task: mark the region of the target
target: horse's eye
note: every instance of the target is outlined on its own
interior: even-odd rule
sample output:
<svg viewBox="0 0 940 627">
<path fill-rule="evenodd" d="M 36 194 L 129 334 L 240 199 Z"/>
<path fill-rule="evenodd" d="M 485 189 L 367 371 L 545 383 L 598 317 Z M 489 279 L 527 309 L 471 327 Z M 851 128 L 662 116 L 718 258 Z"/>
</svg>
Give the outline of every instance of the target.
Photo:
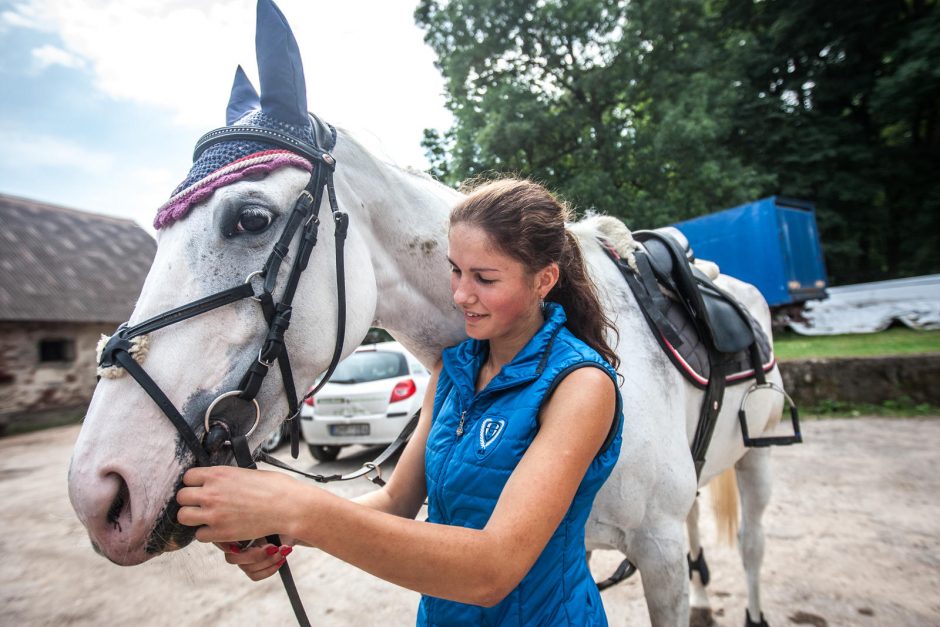
<svg viewBox="0 0 940 627">
<path fill-rule="evenodd" d="M 235 227 L 235 231 L 239 233 L 259 233 L 265 230 L 271 224 L 273 217 L 271 213 L 264 209 L 256 207 L 245 207 L 241 212 L 239 216 L 239 220 Z"/>
</svg>

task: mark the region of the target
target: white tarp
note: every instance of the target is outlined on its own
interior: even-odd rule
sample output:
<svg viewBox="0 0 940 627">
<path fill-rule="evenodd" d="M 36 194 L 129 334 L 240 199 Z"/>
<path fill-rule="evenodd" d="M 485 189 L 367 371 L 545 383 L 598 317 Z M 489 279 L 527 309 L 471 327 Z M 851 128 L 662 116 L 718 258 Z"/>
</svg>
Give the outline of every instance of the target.
<svg viewBox="0 0 940 627">
<path fill-rule="evenodd" d="M 789 326 L 796 332 L 806 335 L 826 335 L 874 332 L 884 330 L 897 320 L 913 329 L 931 330 L 940 329 L 940 273 L 918 277 L 827 288 L 829 298 L 821 301 L 811 301 L 807 303 L 804 312 L 807 323 L 790 321 Z"/>
</svg>

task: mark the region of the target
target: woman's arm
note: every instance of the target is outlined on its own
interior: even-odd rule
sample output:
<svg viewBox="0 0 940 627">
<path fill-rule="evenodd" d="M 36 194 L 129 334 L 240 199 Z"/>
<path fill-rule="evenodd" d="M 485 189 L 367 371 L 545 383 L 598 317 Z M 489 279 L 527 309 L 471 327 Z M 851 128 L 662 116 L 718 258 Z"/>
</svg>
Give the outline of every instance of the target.
<svg viewBox="0 0 940 627">
<path fill-rule="evenodd" d="M 595 368 L 581 368 L 567 376 L 542 410 L 540 431 L 511 476 L 485 529 L 479 530 L 416 521 L 356 503 L 279 474 L 229 468 L 200 468 L 189 471 L 184 479 L 189 488 L 180 490 L 180 523 L 201 526 L 196 535 L 199 540 L 225 542 L 235 538 L 280 533 L 300 539 L 381 578 L 425 594 L 480 605 L 494 605 L 511 591 L 530 569 L 565 514 L 586 471 L 608 434 L 615 407 L 614 385 L 607 374 Z M 402 489 L 403 501 L 413 508 L 416 491 Z"/>
</svg>

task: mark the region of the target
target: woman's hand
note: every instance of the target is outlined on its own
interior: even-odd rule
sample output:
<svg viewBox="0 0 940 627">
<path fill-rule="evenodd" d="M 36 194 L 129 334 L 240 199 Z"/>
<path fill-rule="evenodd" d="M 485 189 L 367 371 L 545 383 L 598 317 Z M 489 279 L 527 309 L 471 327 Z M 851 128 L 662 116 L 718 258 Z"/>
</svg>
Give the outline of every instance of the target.
<svg viewBox="0 0 940 627">
<path fill-rule="evenodd" d="M 176 499 L 181 506 L 177 515 L 178 523 L 196 527 L 196 539 L 205 542 L 231 543 L 259 538 L 278 533 L 288 532 L 292 514 L 290 505 L 296 501 L 296 492 L 306 487 L 282 473 L 220 466 L 191 468 L 183 477 L 184 487 L 179 490 Z"/>
<path fill-rule="evenodd" d="M 269 544 L 241 548 L 237 543 L 214 543 L 218 548 L 222 550 L 228 563 L 236 565 L 253 581 L 259 581 L 268 577 L 277 572 L 285 562 L 287 557 L 293 549 L 289 541 L 279 547 Z"/>
</svg>

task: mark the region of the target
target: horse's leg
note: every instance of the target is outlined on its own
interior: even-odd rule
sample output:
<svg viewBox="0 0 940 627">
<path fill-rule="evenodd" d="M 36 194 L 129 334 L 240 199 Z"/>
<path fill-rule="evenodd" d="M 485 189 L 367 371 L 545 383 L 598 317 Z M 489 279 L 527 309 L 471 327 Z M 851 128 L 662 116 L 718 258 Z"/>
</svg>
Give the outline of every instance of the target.
<svg viewBox="0 0 940 627">
<path fill-rule="evenodd" d="M 687 627 L 689 618 L 688 569 L 685 553 L 685 541 L 681 518 L 665 521 L 657 525 L 646 527 L 636 534 L 630 548 L 630 558 L 640 571 L 651 624 L 655 627 Z"/>
<path fill-rule="evenodd" d="M 764 533 L 761 520 L 770 498 L 772 490 L 772 480 L 769 448 L 756 448 L 751 450 L 738 461 L 735 466 L 742 511 L 739 535 L 739 548 L 745 572 L 748 591 L 748 602 L 746 618 L 746 626 L 766 626 L 761 609 L 759 584 L 760 572 L 764 549 Z"/>
<path fill-rule="evenodd" d="M 697 497 L 690 511 L 686 523 L 689 542 L 689 562 L 697 564 L 697 568 L 690 568 L 690 604 L 691 608 L 690 621 L 690 627 L 709 627 L 715 624 L 713 619 L 706 587 L 708 581 L 702 545 L 701 545 L 698 525 L 699 519 L 699 501 Z"/>
</svg>

